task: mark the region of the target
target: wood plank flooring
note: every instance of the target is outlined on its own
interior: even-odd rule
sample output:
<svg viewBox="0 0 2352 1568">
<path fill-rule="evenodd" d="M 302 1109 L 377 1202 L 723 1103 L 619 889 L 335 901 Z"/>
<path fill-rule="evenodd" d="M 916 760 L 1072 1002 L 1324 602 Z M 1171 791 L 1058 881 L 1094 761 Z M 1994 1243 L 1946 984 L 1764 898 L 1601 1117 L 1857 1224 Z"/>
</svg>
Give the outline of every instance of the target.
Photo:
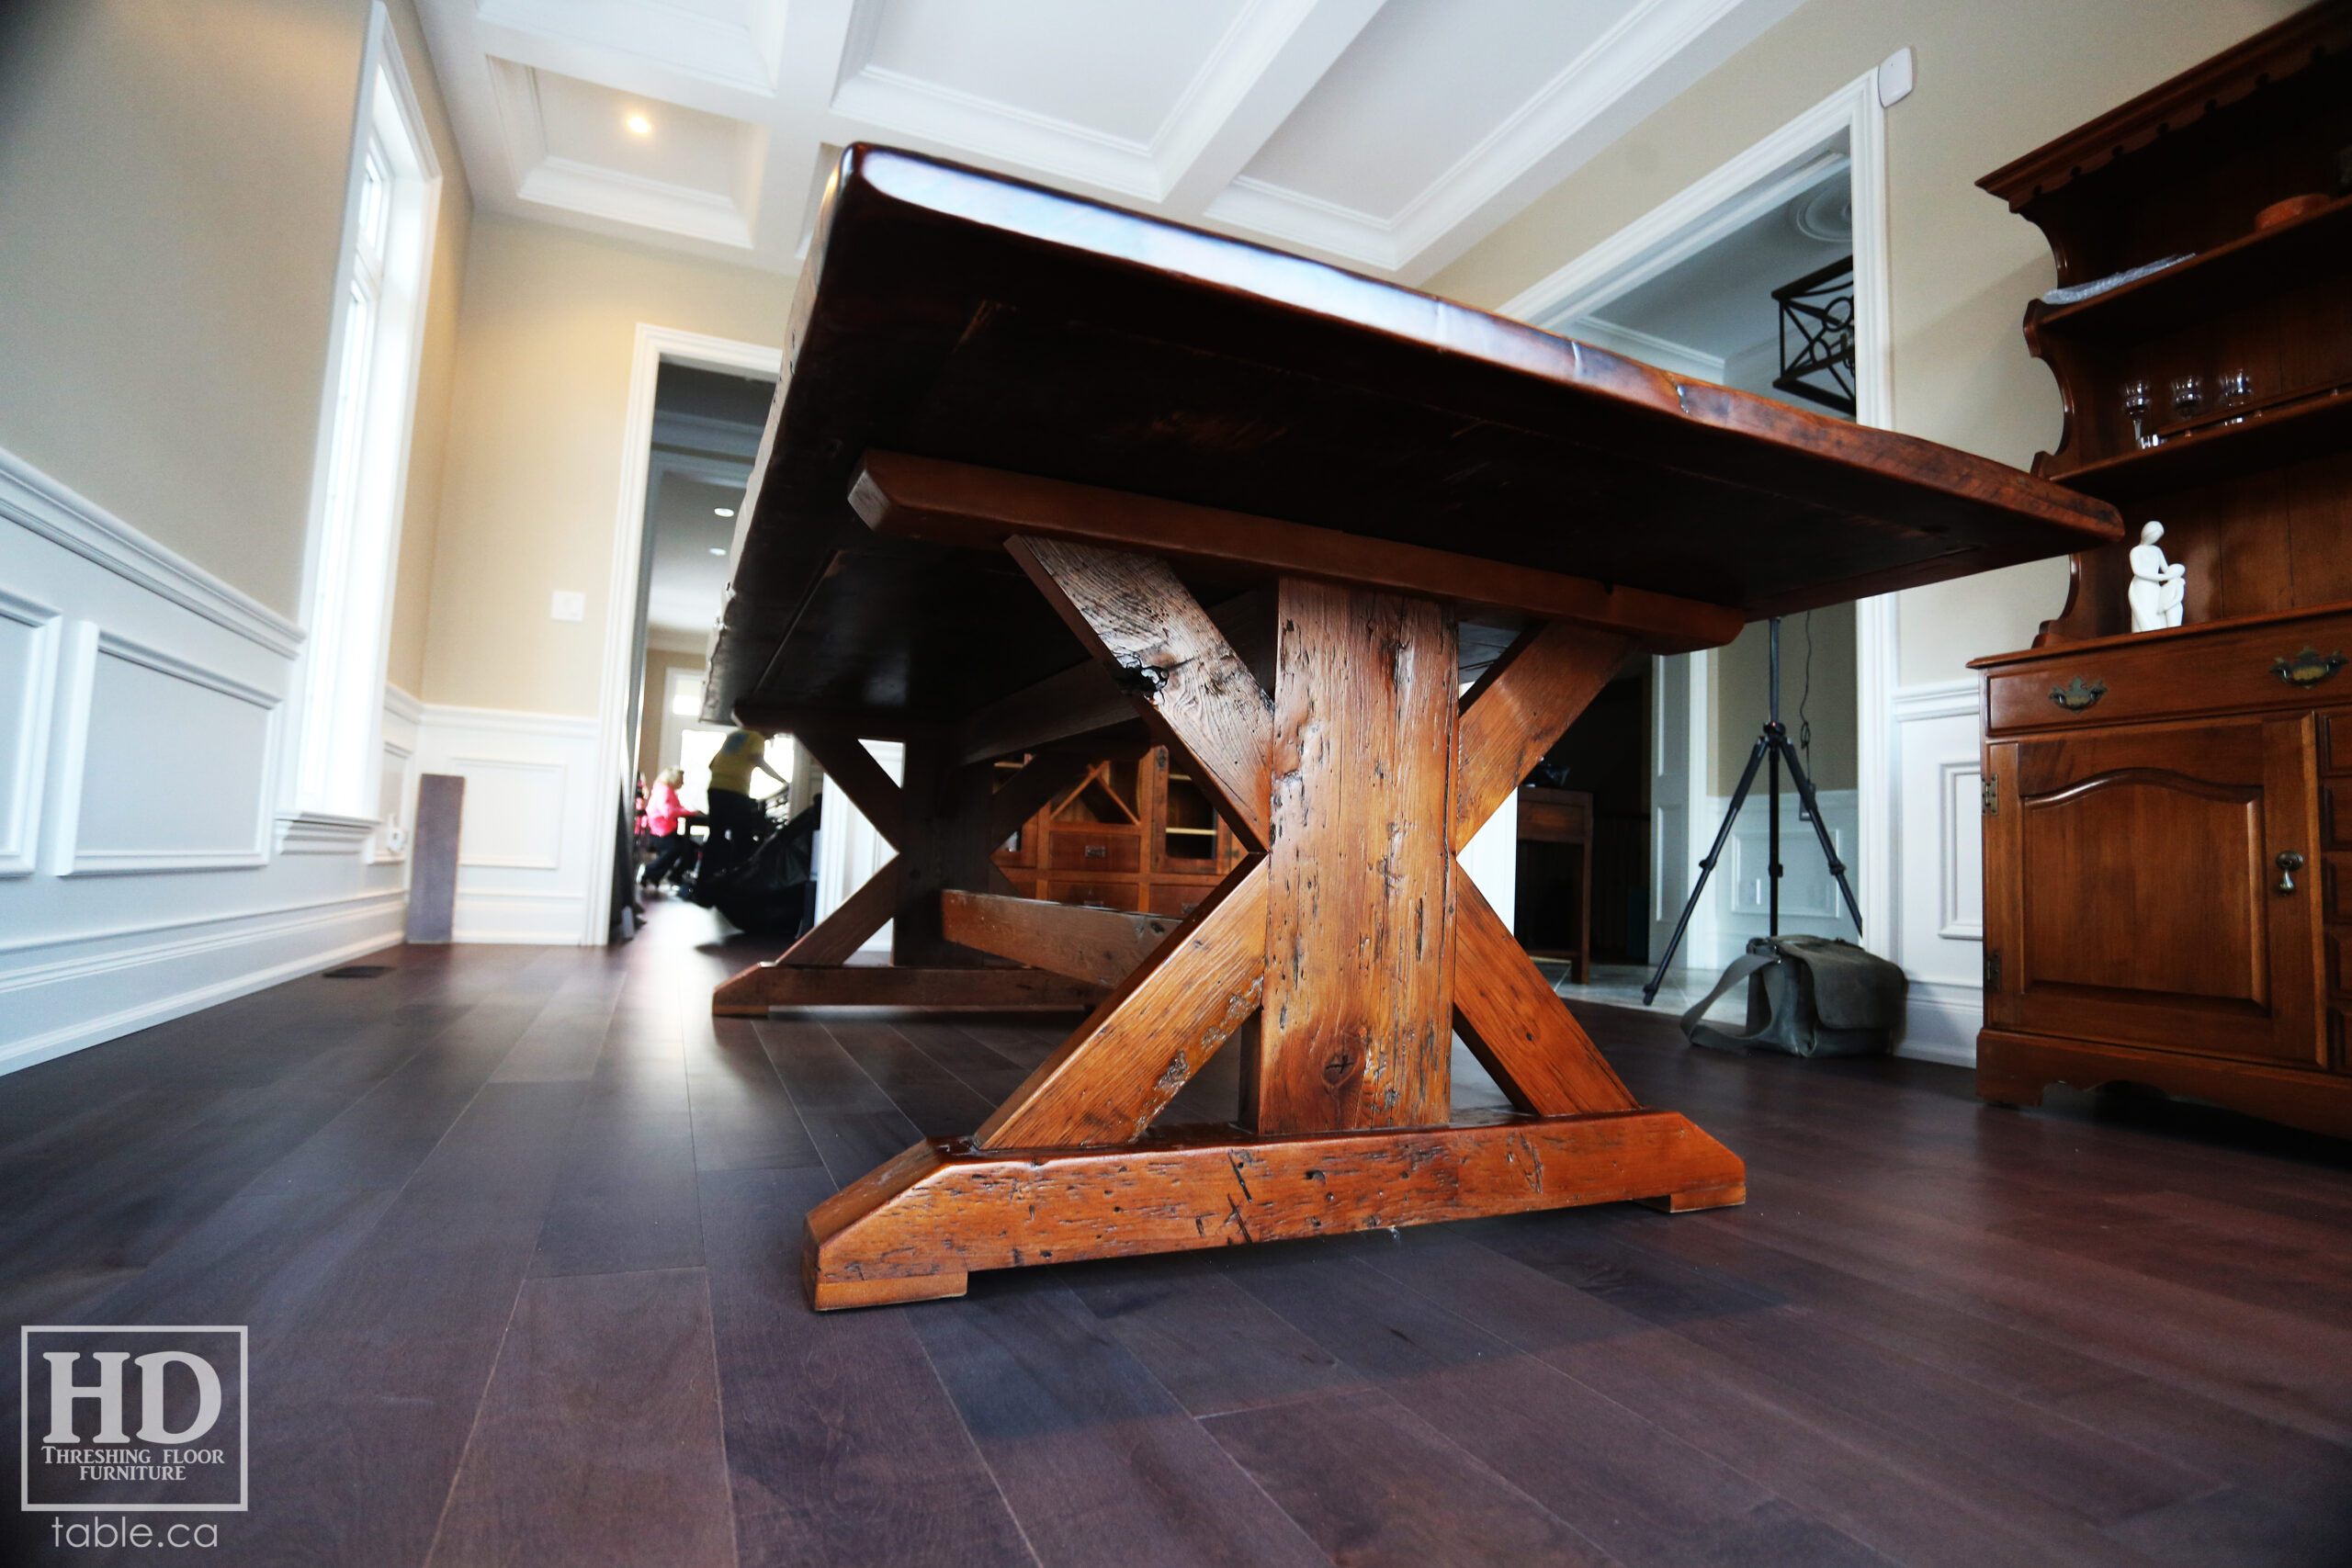
<svg viewBox="0 0 2352 1568">
<path fill-rule="evenodd" d="M 1684 1111 L 1750 1161 L 1749 1205 L 1674 1218 L 1623 1206 L 1246 1249 L 977 1275 L 967 1300 L 816 1317 L 800 1303 L 797 1244 L 808 1208 L 920 1136 L 968 1132 L 1059 1038 L 1052 1023 L 851 1016 L 771 1022 L 710 1019 L 709 987 L 758 953 L 720 942 L 702 911 L 670 906 L 629 948 L 392 950 L 377 979 L 306 979 L 0 1079 L 0 1301 L 10 1323 L 240 1323 L 251 1325 L 252 1502 L 206 1559 L 238 1565 L 999 1565 L 1619 1564 L 1625 1568 L 2352 1563 L 2352 1147 L 2194 1107 L 2070 1095 L 2030 1114 L 1978 1108 L 1964 1071 L 1895 1060 L 1812 1064 L 1688 1051 L 1664 1018 L 1597 1007 L 1579 1015 L 1643 1101 Z M 46 1517 L 0 1512 L 0 1563 L 105 1562 L 108 1552 L 55 1549 Z M 1170 1121 L 1229 1115 L 1237 1085 L 1228 1051 L 1178 1099 Z M 1501 1102 L 1458 1049 L 1464 1106 Z"/>
</svg>

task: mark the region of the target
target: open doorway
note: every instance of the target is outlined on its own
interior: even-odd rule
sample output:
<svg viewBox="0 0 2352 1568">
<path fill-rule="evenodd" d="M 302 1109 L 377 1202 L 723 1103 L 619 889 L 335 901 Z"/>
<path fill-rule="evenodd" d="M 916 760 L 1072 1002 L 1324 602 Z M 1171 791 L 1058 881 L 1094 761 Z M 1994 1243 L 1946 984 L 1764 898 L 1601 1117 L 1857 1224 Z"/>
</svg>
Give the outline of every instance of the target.
<svg viewBox="0 0 2352 1568">
<path fill-rule="evenodd" d="M 699 719 L 709 636 L 718 615 L 728 579 L 736 523 L 774 393 L 775 378 L 663 360 L 655 381 L 637 600 L 637 655 L 629 685 L 634 799 L 644 795 L 668 770 L 680 772 L 679 793 L 688 812 L 704 811 L 710 761 L 728 730 Z M 615 871 L 616 927 L 634 907 L 627 893 L 648 850 L 632 823 L 630 840 Z M 782 787 L 755 773 L 754 795 L 772 795 Z"/>
<path fill-rule="evenodd" d="M 1838 419 L 1887 423 L 1886 279 L 1882 107 L 1871 73 L 1505 306 L 1509 313 L 1683 377 L 1723 384 Z M 1602 818 L 1596 800 L 1590 863 L 1596 999 L 1638 999 L 1646 970 L 1664 952 L 1768 713 L 1768 627 L 1758 622 L 1725 649 L 1649 660 L 1611 685 L 1621 695 L 1561 740 L 1545 763 L 1566 779 L 1600 783 L 1647 829 L 1639 917 L 1621 913 L 1622 887 L 1603 888 Z M 1846 604 L 1790 620 L 1783 627 L 1782 717 L 1821 793 L 1822 817 L 1843 861 L 1867 872 L 1861 789 L 1871 739 L 1858 648 L 1866 618 Z M 1759 778 L 1686 933 L 1660 1003 L 1702 992 L 1751 936 L 1766 932 L 1769 816 Z M 1779 812 L 1783 840 L 1781 930 L 1854 937 L 1794 794 L 1784 784 Z M 1522 854 L 1519 908 L 1534 920 L 1519 933 L 1532 950 L 1555 951 L 1569 857 Z M 1633 791 L 1619 775 L 1629 739 L 1645 756 L 1643 788 Z M 1612 875 L 1622 878 L 1628 857 L 1616 851 Z"/>
</svg>

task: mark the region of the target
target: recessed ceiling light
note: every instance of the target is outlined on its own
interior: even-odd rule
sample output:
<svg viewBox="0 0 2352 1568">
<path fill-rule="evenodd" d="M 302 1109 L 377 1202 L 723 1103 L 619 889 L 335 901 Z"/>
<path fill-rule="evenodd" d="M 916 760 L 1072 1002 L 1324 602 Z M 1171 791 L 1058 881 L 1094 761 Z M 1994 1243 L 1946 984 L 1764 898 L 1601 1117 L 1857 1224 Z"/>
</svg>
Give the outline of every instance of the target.
<svg viewBox="0 0 2352 1568">
<path fill-rule="evenodd" d="M 709 553 L 718 556 L 724 556 L 728 553 L 726 549 L 722 547 L 714 547 L 709 548 Z"/>
<path fill-rule="evenodd" d="M 648 135 L 652 128 L 650 120 L 644 114 L 630 114 L 625 120 L 626 127 L 632 132 L 640 136 Z"/>
<path fill-rule="evenodd" d="M 732 518 L 736 514 L 734 509 L 726 507 L 714 508 L 714 515 L 723 518 Z"/>
</svg>

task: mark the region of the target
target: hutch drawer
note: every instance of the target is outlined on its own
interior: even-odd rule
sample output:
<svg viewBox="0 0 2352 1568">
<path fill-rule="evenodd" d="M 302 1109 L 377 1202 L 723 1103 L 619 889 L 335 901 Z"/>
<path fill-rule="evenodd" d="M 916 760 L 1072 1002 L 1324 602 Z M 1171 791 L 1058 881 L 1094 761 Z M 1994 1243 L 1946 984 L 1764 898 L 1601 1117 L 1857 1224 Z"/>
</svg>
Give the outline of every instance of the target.
<svg viewBox="0 0 2352 1568">
<path fill-rule="evenodd" d="M 1140 833 L 1131 829 L 1084 829 L 1056 825 L 1052 833 L 1047 854 L 1047 869 L 1054 872 L 1076 871 L 1089 874 L 1134 873 L 1140 869 Z"/>
<path fill-rule="evenodd" d="M 2352 690 L 2352 675 L 2339 671 L 2307 688 L 2281 676 L 2278 661 L 2294 662 L 2308 646 L 2323 660 L 2352 648 L 2352 612 L 2279 625 L 2147 634 L 2129 640 L 2112 639 L 1993 669 L 1988 682 L 1987 727 L 1994 737 L 2229 712 L 2289 711 L 2310 708 L 2316 695 L 2340 684 Z M 2325 750 L 2352 763 L 2352 714 L 2337 714 Z"/>
<path fill-rule="evenodd" d="M 1182 917 L 1189 916 L 1196 907 L 1219 884 L 1216 878 L 1205 878 L 1193 883 L 1163 877 L 1155 877 L 1150 889 L 1148 912 L 1157 915 Z"/>
<path fill-rule="evenodd" d="M 1139 884 L 1136 878 L 1081 878 L 1053 876 L 1042 881 L 1039 897 L 1061 903 L 1126 911 L 1140 911 Z"/>
</svg>

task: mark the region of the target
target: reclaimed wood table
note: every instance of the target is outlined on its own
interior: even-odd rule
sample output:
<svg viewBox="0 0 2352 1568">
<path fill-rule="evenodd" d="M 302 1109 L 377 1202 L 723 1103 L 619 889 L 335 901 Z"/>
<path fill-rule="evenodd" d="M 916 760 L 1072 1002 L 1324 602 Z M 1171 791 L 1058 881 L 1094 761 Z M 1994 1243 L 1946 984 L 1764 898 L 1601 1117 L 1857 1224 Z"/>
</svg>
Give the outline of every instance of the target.
<svg viewBox="0 0 2352 1568">
<path fill-rule="evenodd" d="M 970 1271 L 1633 1199 L 1680 1211 L 1743 1201 L 1743 1162 L 1678 1112 L 1637 1105 L 1454 858 L 1628 655 L 1721 646 L 1747 621 L 2111 542 L 2121 531 L 2109 506 L 1974 457 L 1667 374 L 1521 324 L 1315 263 L 916 156 L 857 146 L 839 164 L 797 291 L 784 377 L 737 530 L 731 586 L 714 646 L 705 716 L 797 736 L 897 852 L 891 863 L 783 956 L 718 987 L 719 1013 L 851 1005 L 1089 1009 L 1065 1043 L 969 1137 L 922 1142 L 843 1190 L 808 1217 L 804 1280 L 817 1309 L 960 1295 Z M 989 852 L 1109 750 L 1170 745 L 1252 852 L 1183 919 L 1009 898 Z M 1206 1058 L 1227 1045 L 1245 1054 L 1238 1123 L 1163 1130 L 1154 1119 Z M 1457 1031 L 1517 1110 L 1500 1118 L 1454 1119 L 1448 1068 Z M 842 964 L 884 919 L 895 922 L 891 966 Z M 858 739 L 903 741 L 902 780 L 893 783 Z"/>
</svg>

